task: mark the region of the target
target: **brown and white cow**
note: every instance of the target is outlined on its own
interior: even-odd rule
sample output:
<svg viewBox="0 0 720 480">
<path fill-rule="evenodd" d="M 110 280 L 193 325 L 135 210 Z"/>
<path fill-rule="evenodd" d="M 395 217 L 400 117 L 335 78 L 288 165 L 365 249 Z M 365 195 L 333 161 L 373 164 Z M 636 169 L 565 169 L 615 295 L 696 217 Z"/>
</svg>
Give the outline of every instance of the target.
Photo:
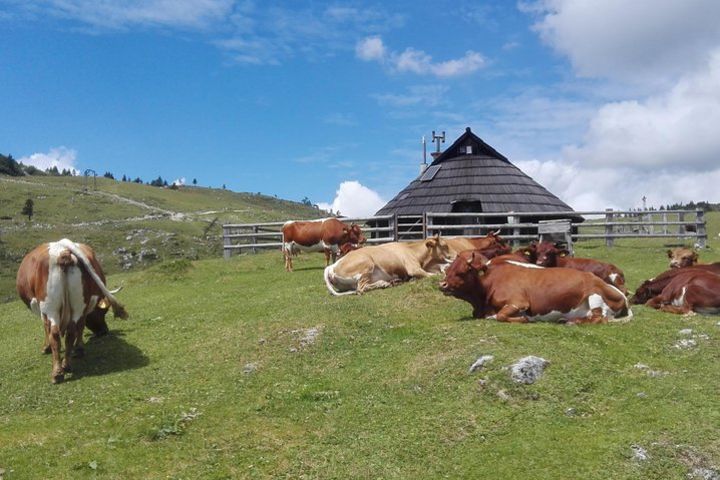
<svg viewBox="0 0 720 480">
<path fill-rule="evenodd" d="M 327 218 L 307 222 L 295 221 L 286 222 L 282 228 L 282 249 L 285 260 L 285 267 L 287 271 L 293 271 L 292 256 L 300 251 L 325 252 L 326 266 L 330 264 L 330 258 L 334 262 L 341 246 L 348 244 L 352 247 L 357 247 L 366 241 L 358 224 L 347 225 L 335 218 Z"/>
<path fill-rule="evenodd" d="M 607 283 L 613 285 L 619 289 L 625 294 L 627 294 L 624 273 L 619 268 L 612 264 L 592 259 L 584 258 L 571 257 L 568 250 L 550 242 L 539 242 L 536 247 L 536 264 L 545 267 L 555 267 L 568 268 L 591 273 L 595 275 Z"/>
<path fill-rule="evenodd" d="M 446 262 L 450 251 L 444 240 L 437 236 L 426 240 L 411 242 L 395 242 L 367 247 L 352 251 L 325 269 L 324 274 L 326 285 L 331 294 L 338 296 L 365 292 L 373 289 L 389 287 L 412 278 L 424 278 L 438 273 L 437 266 Z"/>
<path fill-rule="evenodd" d="M 604 282 L 590 273 L 566 268 L 542 268 L 535 265 L 517 262 L 500 264 L 489 268 L 485 259 L 473 252 L 462 252 L 447 270 L 445 280 L 440 283 L 440 288 L 444 294 L 454 296 L 470 303 L 473 307 L 474 318 L 495 317 L 498 321 L 524 323 L 543 320 L 564 320 L 570 323 L 605 323 L 610 319 L 632 315 L 625 295 L 617 288 Z"/>
<path fill-rule="evenodd" d="M 16 286 L 19 296 L 33 313 L 40 316 L 43 322 L 45 334 L 44 353 L 52 353 L 52 383 L 62 382 L 65 373 L 71 371 L 70 359 L 74 351 L 78 355 L 82 355 L 84 348 L 82 336 L 87 318 L 99 325 L 100 319 L 104 325 L 104 315 L 110 304 L 116 317 L 127 318 L 127 312 L 106 287 L 102 269 L 91 248 L 86 245 L 63 239 L 57 242 L 46 243 L 39 246 L 26 255 L 20 265 L 16 279 Z M 61 336 L 65 336 L 65 350 L 64 359 L 60 362 Z"/>
<path fill-rule="evenodd" d="M 698 253 L 693 250 L 693 249 L 685 247 L 680 247 L 667 250 L 667 255 L 669 259 L 669 268 L 679 268 L 688 267 L 697 264 L 698 258 Z"/>
<path fill-rule="evenodd" d="M 674 277 L 685 272 L 704 271 L 718 275 L 720 275 L 720 262 L 716 262 L 711 264 L 698 264 L 687 267 L 679 268 L 672 268 L 664 272 L 653 278 L 644 281 L 636 288 L 635 293 L 630 300 L 632 304 L 644 304 L 652 298 L 661 294 L 664 289 L 671 281 Z"/>
<path fill-rule="evenodd" d="M 673 276 L 660 294 L 647 301 L 646 306 L 661 310 L 666 312 L 680 314 L 687 314 L 692 312 L 704 314 L 720 314 L 720 276 L 704 270 L 687 268 Z"/>
</svg>

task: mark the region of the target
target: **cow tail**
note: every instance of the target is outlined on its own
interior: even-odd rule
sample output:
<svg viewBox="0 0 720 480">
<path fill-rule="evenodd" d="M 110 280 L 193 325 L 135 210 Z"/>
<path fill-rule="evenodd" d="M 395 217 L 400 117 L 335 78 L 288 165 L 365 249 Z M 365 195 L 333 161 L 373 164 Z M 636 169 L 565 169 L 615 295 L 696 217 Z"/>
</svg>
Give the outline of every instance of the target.
<svg viewBox="0 0 720 480">
<path fill-rule="evenodd" d="M 129 316 L 125 308 L 114 296 L 107 288 L 94 269 L 89 260 L 81 249 L 73 242 L 67 239 L 64 239 L 57 243 L 60 243 L 74 254 L 80 261 L 86 271 L 102 292 L 107 299 L 111 306 L 115 317 L 123 319 L 127 319 Z"/>
<path fill-rule="evenodd" d="M 326 267 L 324 271 L 324 279 L 327 287 L 330 293 L 335 296 L 341 296 L 354 294 L 355 292 L 351 290 L 344 292 L 340 292 L 335 289 L 332 283 L 332 278 L 334 275 L 334 264 L 333 264 Z"/>
</svg>

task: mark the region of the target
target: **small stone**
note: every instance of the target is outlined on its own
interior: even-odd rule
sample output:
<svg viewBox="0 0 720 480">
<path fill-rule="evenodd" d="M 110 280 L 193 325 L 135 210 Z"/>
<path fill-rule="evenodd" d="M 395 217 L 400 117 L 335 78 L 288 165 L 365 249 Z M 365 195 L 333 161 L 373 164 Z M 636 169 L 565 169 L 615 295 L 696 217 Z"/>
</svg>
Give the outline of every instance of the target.
<svg viewBox="0 0 720 480">
<path fill-rule="evenodd" d="M 639 392 L 635 395 L 639 398 L 646 398 L 647 396 L 648 395 L 644 392 Z"/>
<path fill-rule="evenodd" d="M 484 366 L 494 360 L 494 356 L 490 355 L 484 355 L 480 357 L 470 366 L 469 371 L 469 373 L 473 373 L 474 371 L 479 370 Z"/>
<path fill-rule="evenodd" d="M 709 468 L 695 467 L 687 476 L 692 479 L 711 480 L 720 480 L 720 474 L 715 470 Z"/>
<path fill-rule="evenodd" d="M 575 408 L 570 407 L 565 410 L 564 414 L 569 417 L 575 416 L 576 414 L 577 413 Z"/>
<path fill-rule="evenodd" d="M 243 368 L 243 373 L 246 374 L 250 374 L 256 371 L 258 367 L 256 363 L 247 363 Z"/>
<path fill-rule="evenodd" d="M 693 331 L 692 329 L 688 328 L 687 329 L 683 329 L 678 332 L 681 335 L 688 336 L 692 335 Z"/>
<path fill-rule="evenodd" d="M 686 349 L 695 348 L 697 345 L 697 341 L 693 339 L 681 339 L 681 340 L 677 342 L 674 346 L 675 348 L 680 349 Z"/>
<path fill-rule="evenodd" d="M 503 401 L 508 401 L 512 399 L 512 397 L 504 390 L 500 390 L 497 392 L 497 396 Z"/>
<path fill-rule="evenodd" d="M 637 461 L 646 461 L 650 458 L 646 450 L 642 447 L 638 445 L 631 445 L 631 448 L 633 452 L 633 459 Z"/>
</svg>

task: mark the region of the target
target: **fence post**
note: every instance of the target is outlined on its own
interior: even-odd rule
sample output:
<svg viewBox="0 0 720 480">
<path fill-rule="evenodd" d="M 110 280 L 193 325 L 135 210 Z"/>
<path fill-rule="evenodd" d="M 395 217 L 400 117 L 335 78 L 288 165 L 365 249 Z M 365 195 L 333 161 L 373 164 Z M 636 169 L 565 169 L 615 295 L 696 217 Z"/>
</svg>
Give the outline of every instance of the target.
<svg viewBox="0 0 720 480">
<path fill-rule="evenodd" d="M 257 244 L 257 237 L 253 236 L 252 238 L 251 236 L 251 240 L 253 244 L 253 245 Z M 254 226 L 253 229 L 253 233 L 257 233 L 259 232 L 259 228 L 258 226 Z M 252 253 L 255 254 L 257 253 L 257 250 L 255 246 L 253 246 L 252 249 Z"/>
<path fill-rule="evenodd" d="M 667 234 L 668 232 L 668 228 L 667 223 L 668 219 L 667 214 L 668 213 L 664 212 L 662 214 L 662 222 L 664 223 L 663 228 L 663 234 Z"/>
<path fill-rule="evenodd" d="M 606 225 L 605 229 L 606 239 L 606 247 L 612 247 L 614 243 L 614 238 L 610 236 L 613 232 L 614 229 L 612 225 Z M 611 223 L 613 220 L 613 209 L 606 209 L 606 223 Z"/>
<path fill-rule="evenodd" d="M 223 240 L 224 246 L 223 255 L 226 260 L 230 258 L 232 254 L 232 250 L 228 248 L 227 247 L 231 245 L 231 240 L 228 236 L 230 231 L 230 227 L 223 226 Z"/>
<path fill-rule="evenodd" d="M 696 225 L 697 243 L 700 248 L 705 248 L 706 246 L 707 235 L 706 228 L 706 224 L 704 218 L 704 211 L 699 209 L 696 213 Z"/>
<path fill-rule="evenodd" d="M 430 232 L 430 228 L 434 226 L 432 222 L 432 212 L 429 216 L 427 212 L 423 212 L 421 221 L 422 223 L 422 239 L 428 238 L 428 233 Z"/>
<path fill-rule="evenodd" d="M 508 217 L 508 224 L 510 225 L 514 224 L 519 223 L 519 219 L 515 215 L 511 215 L 515 212 L 510 211 Z M 513 248 L 519 248 L 520 243 L 518 238 L 513 238 L 512 245 L 513 243 Z M 513 237 L 519 236 L 520 232 L 519 228 L 513 228 L 512 233 Z"/>
<path fill-rule="evenodd" d="M 391 230 L 387 232 L 387 235 L 393 237 L 390 241 L 398 241 L 398 224 L 397 213 L 393 213 L 389 219 L 388 217 L 388 222 L 387 227 L 391 227 Z M 383 235 L 378 235 L 379 238 Z"/>
<path fill-rule="evenodd" d="M 685 219 L 685 215 L 684 212 L 679 212 L 678 215 L 678 220 L 680 223 L 678 226 L 678 233 L 680 236 L 684 236 L 685 231 L 685 227 L 684 223 Z"/>
</svg>

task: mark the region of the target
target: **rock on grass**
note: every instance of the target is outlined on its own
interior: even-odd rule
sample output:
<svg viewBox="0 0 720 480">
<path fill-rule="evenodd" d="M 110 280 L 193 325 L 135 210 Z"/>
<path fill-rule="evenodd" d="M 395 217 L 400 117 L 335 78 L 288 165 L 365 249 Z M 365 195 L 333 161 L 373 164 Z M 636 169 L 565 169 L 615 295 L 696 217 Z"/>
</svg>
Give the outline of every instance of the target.
<svg viewBox="0 0 720 480">
<path fill-rule="evenodd" d="M 511 376 L 512 380 L 518 383 L 529 384 L 535 383 L 542 375 L 546 367 L 550 362 L 542 358 L 534 356 L 527 356 L 519 360 L 511 366 Z"/>
</svg>

